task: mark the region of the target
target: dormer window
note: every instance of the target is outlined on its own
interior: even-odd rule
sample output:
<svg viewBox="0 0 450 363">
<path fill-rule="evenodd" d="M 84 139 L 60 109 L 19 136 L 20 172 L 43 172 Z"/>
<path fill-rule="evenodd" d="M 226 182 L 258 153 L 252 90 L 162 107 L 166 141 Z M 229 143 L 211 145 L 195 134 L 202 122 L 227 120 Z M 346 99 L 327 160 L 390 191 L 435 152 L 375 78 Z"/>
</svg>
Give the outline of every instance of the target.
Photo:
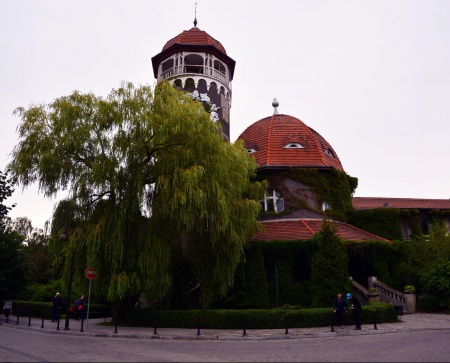
<svg viewBox="0 0 450 363">
<path fill-rule="evenodd" d="M 324 212 L 328 210 L 331 210 L 331 206 L 329 202 L 323 202 L 322 205 L 322 211 L 324 211 Z"/>
<path fill-rule="evenodd" d="M 325 152 L 326 154 L 334 158 L 334 155 L 330 149 L 326 149 Z"/>
<path fill-rule="evenodd" d="M 266 192 L 264 199 L 261 203 L 264 211 L 267 212 L 271 212 L 280 213 L 284 208 L 284 199 L 282 198 L 280 193 L 274 190 L 269 190 L 271 191 Z"/>
<path fill-rule="evenodd" d="M 249 155 L 250 154 L 257 152 L 256 151 L 256 150 L 252 148 L 248 148 L 247 150 Z"/>
<path fill-rule="evenodd" d="M 301 145 L 301 144 L 293 142 L 291 142 L 284 146 L 284 148 L 303 148 L 305 147 Z"/>
</svg>

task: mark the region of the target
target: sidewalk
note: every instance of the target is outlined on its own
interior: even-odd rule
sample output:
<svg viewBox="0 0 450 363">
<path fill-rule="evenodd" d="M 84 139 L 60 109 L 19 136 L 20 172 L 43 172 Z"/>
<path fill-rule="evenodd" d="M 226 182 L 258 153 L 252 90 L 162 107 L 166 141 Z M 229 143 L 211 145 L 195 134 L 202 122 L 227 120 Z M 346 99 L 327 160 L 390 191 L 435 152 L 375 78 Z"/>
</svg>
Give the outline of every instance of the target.
<svg viewBox="0 0 450 363">
<path fill-rule="evenodd" d="M 8 323 L 2 319 L 0 323 L 0 327 L 31 330 L 48 334 L 62 334 L 97 337 L 146 339 L 197 340 L 258 340 L 271 339 L 269 340 L 312 338 L 351 335 L 383 334 L 390 333 L 403 333 L 415 331 L 450 329 L 450 315 L 440 314 L 415 313 L 399 316 L 399 323 L 373 324 L 363 325 L 360 331 L 354 330 L 354 326 L 347 326 L 342 329 L 335 327 L 333 333 L 330 327 L 300 328 L 287 328 L 283 327 L 279 329 L 246 329 L 244 336 L 244 330 L 200 329 L 156 328 L 156 335 L 154 328 L 131 327 L 117 326 L 117 333 L 114 326 L 98 325 L 105 322 L 105 318 L 84 320 L 83 327 L 83 332 L 81 332 L 81 321 L 71 319 L 69 323 L 70 330 L 64 330 L 65 321 L 61 320 L 57 331 L 57 322 L 52 322 L 48 320 L 44 320 L 42 328 L 42 319 L 32 318 L 21 316 L 17 325 L 17 316 L 11 315 Z"/>
</svg>

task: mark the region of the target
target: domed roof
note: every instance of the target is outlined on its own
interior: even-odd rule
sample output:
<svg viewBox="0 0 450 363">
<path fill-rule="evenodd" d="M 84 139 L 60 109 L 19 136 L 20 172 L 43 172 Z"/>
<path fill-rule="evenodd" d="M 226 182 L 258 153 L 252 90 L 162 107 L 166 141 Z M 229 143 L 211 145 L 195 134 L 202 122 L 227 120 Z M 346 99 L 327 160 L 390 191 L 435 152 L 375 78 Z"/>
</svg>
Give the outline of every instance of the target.
<svg viewBox="0 0 450 363">
<path fill-rule="evenodd" d="M 168 41 L 167 41 L 162 50 L 163 51 L 176 44 L 189 45 L 208 45 L 213 46 L 225 54 L 226 54 L 226 51 L 222 44 L 207 33 L 201 30 L 196 27 L 194 27 L 187 31 L 184 31 L 175 37 Z"/>
<path fill-rule="evenodd" d="M 336 153 L 329 143 L 317 132 L 305 124 L 300 120 L 292 116 L 281 114 L 276 114 L 260 120 L 248 127 L 238 138 L 244 140 L 245 146 L 248 150 L 250 155 L 255 157 L 259 169 L 268 168 L 303 167 L 328 168 L 333 168 L 340 171 L 344 171 L 340 161 Z"/>
</svg>

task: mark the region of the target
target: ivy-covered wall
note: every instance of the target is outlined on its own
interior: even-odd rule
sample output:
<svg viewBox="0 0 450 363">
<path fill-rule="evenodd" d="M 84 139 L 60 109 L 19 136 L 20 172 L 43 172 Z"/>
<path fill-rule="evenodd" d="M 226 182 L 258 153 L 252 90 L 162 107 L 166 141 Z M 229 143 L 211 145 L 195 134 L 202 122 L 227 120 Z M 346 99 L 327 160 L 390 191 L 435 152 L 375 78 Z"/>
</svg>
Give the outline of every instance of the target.
<svg viewBox="0 0 450 363">
<path fill-rule="evenodd" d="M 264 266 L 265 274 L 260 274 L 260 277 L 265 275 L 270 308 L 277 308 L 277 282 L 278 284 L 278 307 L 288 306 L 310 307 L 312 296 L 314 290 L 311 281 L 311 266 L 312 258 L 317 250 L 317 243 L 315 239 L 304 241 L 278 241 L 264 242 L 254 241 L 249 244 L 246 264 L 252 264 L 252 256 L 256 255 L 255 251 L 260 250 L 264 258 Z M 397 289 L 402 290 L 407 281 L 407 276 L 403 268 L 405 264 L 406 254 L 403 248 L 404 242 L 400 241 L 395 243 L 370 241 L 364 242 L 344 241 L 349 260 L 348 276 L 352 276 L 354 280 L 367 287 L 367 276 L 377 276 L 380 280 Z M 252 290 L 251 284 L 257 284 L 261 287 L 261 282 L 253 281 L 246 276 L 247 293 Z"/>
<path fill-rule="evenodd" d="M 269 172 L 259 175 L 269 180 L 270 187 L 281 193 L 285 201 L 285 210 L 275 217 L 282 217 L 286 215 L 293 214 L 301 210 L 308 210 L 316 214 L 322 215 L 325 214 L 332 218 L 345 222 L 347 219 L 347 213 L 352 210 L 352 195 L 356 188 L 358 183 L 357 178 L 352 177 L 343 172 L 332 169 L 302 168 L 291 168 L 290 170 Z M 324 212 L 320 208 L 324 202 L 330 203 L 331 209 Z M 296 186 L 294 188 L 290 180 L 294 182 Z"/>
<path fill-rule="evenodd" d="M 250 242 L 247 247 L 245 260 L 239 266 L 236 272 L 236 278 L 229 291 L 228 295 L 222 298 L 218 298 L 212 308 L 277 308 L 277 284 L 278 286 L 278 307 L 284 307 L 293 306 L 306 308 L 310 307 L 314 288 L 311 281 L 311 265 L 312 259 L 317 250 L 317 243 L 316 239 L 309 240 L 260 242 L 256 241 Z M 393 243 L 369 241 L 364 242 L 344 241 L 349 260 L 348 275 L 361 284 L 367 287 L 367 276 L 377 276 L 379 280 L 401 291 L 407 283 L 408 276 L 406 266 L 407 253 L 406 244 L 409 242 L 397 241 Z M 160 308 L 167 309 L 194 309 L 199 307 L 196 301 L 198 297 L 197 290 L 191 290 L 196 283 L 185 259 L 180 255 L 171 296 L 166 297 L 160 304 Z"/>
</svg>

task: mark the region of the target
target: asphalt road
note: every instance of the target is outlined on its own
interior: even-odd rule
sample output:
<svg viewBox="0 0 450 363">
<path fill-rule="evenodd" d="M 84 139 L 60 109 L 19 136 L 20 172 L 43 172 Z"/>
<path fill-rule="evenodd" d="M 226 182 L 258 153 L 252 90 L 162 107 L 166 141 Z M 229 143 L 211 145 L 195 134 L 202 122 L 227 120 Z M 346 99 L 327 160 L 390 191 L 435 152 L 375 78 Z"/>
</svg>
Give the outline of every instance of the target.
<svg viewBox="0 0 450 363">
<path fill-rule="evenodd" d="M 361 335 L 279 340 L 227 340 L 223 341 L 205 340 L 169 340 L 147 339 L 113 338 L 50 334 L 44 334 L 34 331 L 0 327 L 0 362 L 124 362 L 128 361 L 165 362 L 251 362 L 278 361 L 288 362 L 300 361 L 391 362 L 448 362 L 450 358 L 450 329 L 373 335 Z"/>
</svg>

